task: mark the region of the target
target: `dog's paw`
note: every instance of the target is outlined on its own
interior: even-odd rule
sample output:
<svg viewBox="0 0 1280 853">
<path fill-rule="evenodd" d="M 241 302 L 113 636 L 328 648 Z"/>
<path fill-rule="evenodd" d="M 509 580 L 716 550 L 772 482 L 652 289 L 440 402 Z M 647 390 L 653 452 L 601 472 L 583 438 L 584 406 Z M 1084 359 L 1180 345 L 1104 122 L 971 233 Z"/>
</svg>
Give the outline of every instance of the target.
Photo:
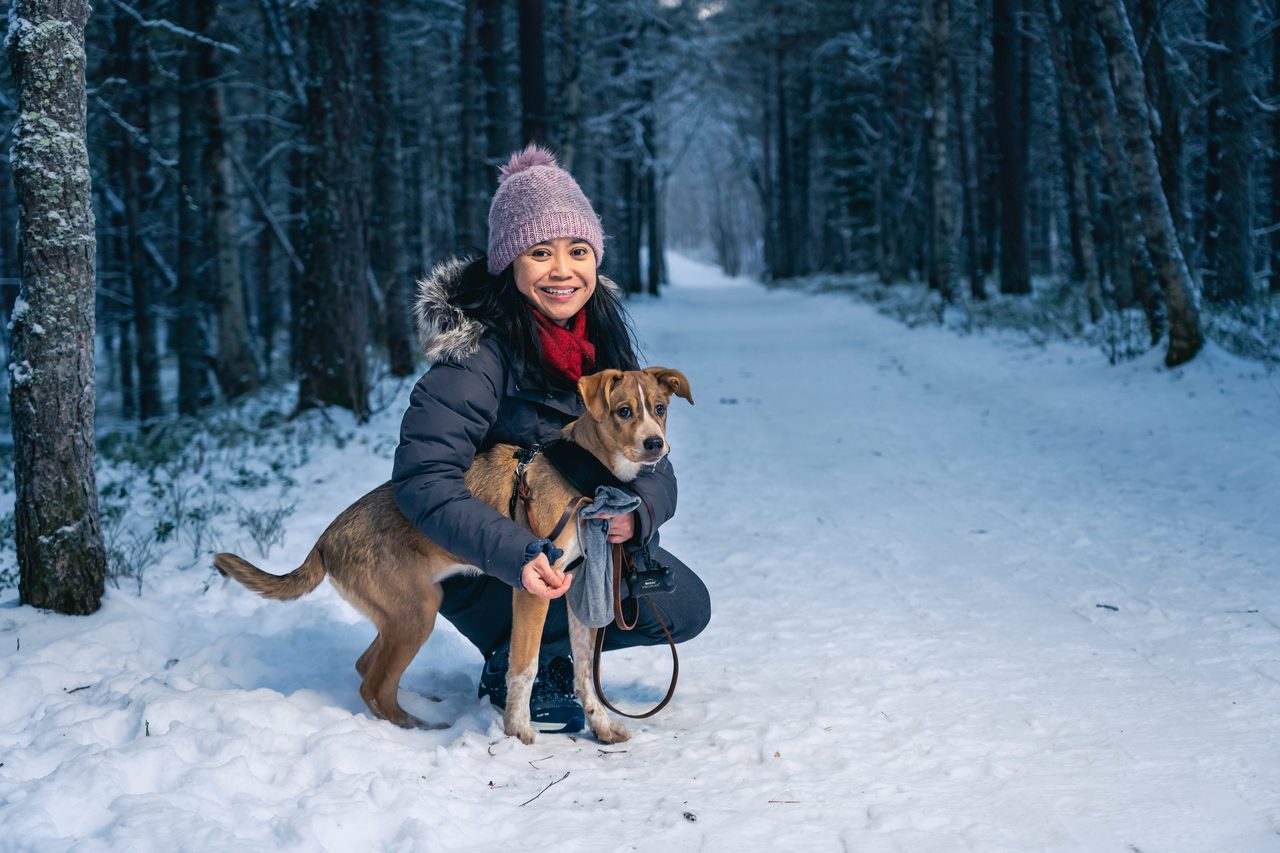
<svg viewBox="0 0 1280 853">
<path fill-rule="evenodd" d="M 592 723 L 592 731 L 600 742 L 608 744 L 619 743 L 629 740 L 630 734 L 626 726 L 621 722 L 610 720 L 604 720 L 601 724 Z"/>
<path fill-rule="evenodd" d="M 525 745 L 531 745 L 535 739 L 535 731 L 527 721 L 520 721 L 504 719 L 504 731 L 506 735 L 517 737 Z"/>
</svg>

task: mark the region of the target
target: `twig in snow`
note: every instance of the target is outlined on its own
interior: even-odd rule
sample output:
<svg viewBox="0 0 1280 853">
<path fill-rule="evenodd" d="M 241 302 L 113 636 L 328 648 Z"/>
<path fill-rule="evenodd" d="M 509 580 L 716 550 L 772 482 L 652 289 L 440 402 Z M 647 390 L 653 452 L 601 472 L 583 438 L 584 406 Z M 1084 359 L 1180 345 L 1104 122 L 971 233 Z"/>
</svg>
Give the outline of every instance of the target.
<svg viewBox="0 0 1280 853">
<path fill-rule="evenodd" d="M 532 798 L 519 805 L 522 807 L 535 800 L 548 790 L 551 787 L 563 781 L 570 775 L 570 771 L 566 771 L 564 775 L 558 779 L 550 783 L 545 787 L 536 795 Z"/>
<path fill-rule="evenodd" d="M 554 757 L 554 754 L 537 759 L 527 761 L 534 769 L 538 769 L 536 766 L 536 762 L 547 760 Z"/>
<path fill-rule="evenodd" d="M 597 748 L 599 753 L 603 755 L 621 754 L 626 753 L 630 750 L 625 749 L 617 750 L 606 750 L 601 748 Z"/>
<path fill-rule="evenodd" d="M 801 801 L 795 800 L 769 800 L 768 802 L 772 804 L 797 804 Z"/>
<path fill-rule="evenodd" d="M 71 694 L 77 692 L 88 689 L 92 685 L 84 685 L 64 691 L 68 694 Z"/>
</svg>

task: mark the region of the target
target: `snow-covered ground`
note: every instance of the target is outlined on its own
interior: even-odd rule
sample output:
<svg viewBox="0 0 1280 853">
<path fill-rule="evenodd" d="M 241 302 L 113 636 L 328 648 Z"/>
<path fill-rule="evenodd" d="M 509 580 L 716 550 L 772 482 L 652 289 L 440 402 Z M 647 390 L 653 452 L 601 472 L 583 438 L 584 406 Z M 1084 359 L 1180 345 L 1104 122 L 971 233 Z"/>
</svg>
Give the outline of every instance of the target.
<svg viewBox="0 0 1280 853">
<path fill-rule="evenodd" d="M 670 437 L 681 482 L 681 512 L 664 529 L 664 543 L 707 578 L 716 609 L 710 628 L 681 649 L 682 681 L 671 708 L 632 727 L 631 742 L 606 748 L 587 737 L 543 736 L 530 748 L 502 735 L 498 718 L 473 694 L 481 657 L 443 622 L 404 680 L 404 703 L 418 715 L 454 723 L 445 731 L 402 731 L 367 715 L 352 666 L 373 632 L 327 585 L 298 603 L 272 603 L 216 581 L 176 548 L 146 575 L 143 593 L 112 589 L 97 616 L 65 618 L 18 607 L 13 591 L 0 598 L 0 843 L 4 850 L 805 851 L 1280 851 L 1280 384 L 1254 366 L 1213 350 L 1173 373 L 1160 367 L 1160 353 L 1116 368 L 1084 346 L 1023 347 L 1004 338 L 905 328 L 846 298 L 775 292 L 673 257 L 674 284 L 663 298 L 632 306 L 650 361 L 685 370 L 698 405 L 673 402 Z M 312 453 L 295 475 L 302 486 L 285 541 L 263 561 L 245 536 L 221 543 L 278 572 L 293 568 L 335 512 L 387 476 L 401 406 L 390 406 L 340 448 Z M 615 698 L 637 704 L 659 697 L 670 664 L 661 648 L 611 655 L 605 672 Z"/>
</svg>

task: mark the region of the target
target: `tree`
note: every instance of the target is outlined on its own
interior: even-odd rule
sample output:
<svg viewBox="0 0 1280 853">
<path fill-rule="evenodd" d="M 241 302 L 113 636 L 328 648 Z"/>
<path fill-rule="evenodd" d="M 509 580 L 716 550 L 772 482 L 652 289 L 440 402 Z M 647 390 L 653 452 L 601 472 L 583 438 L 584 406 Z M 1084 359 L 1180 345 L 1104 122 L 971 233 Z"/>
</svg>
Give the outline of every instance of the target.
<svg viewBox="0 0 1280 853">
<path fill-rule="evenodd" d="M 1165 358 L 1166 366 L 1176 366 L 1192 359 L 1204 344 L 1193 283 L 1179 244 L 1166 198 L 1163 190 L 1149 123 L 1149 106 L 1145 91 L 1143 72 L 1132 28 L 1122 0 L 1089 0 L 1106 53 L 1115 87 L 1116 104 L 1124 147 L 1133 176 L 1135 197 L 1142 221 L 1144 236 L 1164 294 L 1169 323 L 1169 343 Z"/>
<path fill-rule="evenodd" d="M 363 18 L 360 0 L 318 0 L 307 10 L 307 52 L 309 77 L 304 124 L 308 148 L 306 156 L 306 219 L 303 286 L 298 332 L 300 361 L 299 410 L 327 404 L 348 408 L 361 420 L 369 415 L 367 366 L 369 262 L 365 231 L 364 172 L 361 148 L 364 126 L 361 104 L 361 67 L 358 60 L 363 44 Z"/>
<path fill-rule="evenodd" d="M 1213 0 L 1209 5 L 1210 14 L 1216 21 L 1216 30 L 1221 35 L 1223 49 L 1216 59 L 1219 91 L 1215 121 L 1220 141 L 1217 194 L 1209 203 L 1216 208 L 1217 236 L 1212 275 L 1206 278 L 1205 297 L 1218 302 L 1245 302 L 1251 298 L 1253 290 L 1253 216 L 1252 169 L 1254 149 L 1250 116 L 1253 110 L 1252 73 L 1249 54 L 1251 46 L 1252 16 L 1250 0 Z"/>
<path fill-rule="evenodd" d="M 1025 294 L 1031 291 L 1027 233 L 1026 193 L 1027 181 L 1027 130 L 1023 121 L 1023 89 L 1027 81 L 1023 79 L 1021 55 L 1025 48 L 1018 33 L 1018 15 L 1017 0 L 993 0 L 993 69 L 995 122 L 999 161 L 1000 238 L 1000 293 Z"/>
<path fill-rule="evenodd" d="M 180 413 L 191 416 L 214 399 L 210 377 L 211 360 L 205 318 L 205 302 L 200 285 L 201 267 L 205 259 L 206 241 L 204 210 L 203 156 L 205 134 L 202 119 L 205 115 L 201 75 L 203 56 L 201 50 L 184 51 L 179 66 L 178 210 L 178 240 L 177 263 L 178 272 L 177 313 L 173 331 L 179 362 L 178 408 Z M 212 25 L 213 4 L 202 2 L 183 2 L 181 23 L 191 32 L 206 33 Z"/>
<path fill-rule="evenodd" d="M 369 215 L 369 242 L 372 271 L 380 308 L 376 323 L 386 351 L 391 375 L 400 377 L 409 376 L 416 371 L 416 350 L 411 325 L 412 310 L 405 234 L 403 160 L 397 121 L 393 44 L 391 36 L 391 3 L 386 0 L 370 0 L 365 5 L 366 23 L 369 42 L 370 127 L 373 140 L 371 157 L 373 201 Z"/>
<path fill-rule="evenodd" d="M 925 35 L 928 71 L 927 76 L 928 85 L 926 117 L 931 195 L 930 212 L 930 259 L 927 272 L 930 287 L 938 290 L 946 303 L 954 300 L 951 266 L 954 224 L 952 183 L 948 166 L 948 140 L 949 136 L 948 105 L 950 68 L 948 58 L 950 0 L 927 0 L 922 5 L 922 31 Z"/>
<path fill-rule="evenodd" d="M 15 450 L 16 532 L 21 602 L 77 615 L 98 610 L 105 581 L 105 555 L 100 526 L 94 468 L 94 315 L 95 239 L 87 145 L 84 30 L 90 12 L 85 0 L 15 0 L 7 43 L 18 94 L 18 122 L 14 132 L 11 164 L 19 203 L 21 293 L 14 311 L 10 387 Z"/>
</svg>

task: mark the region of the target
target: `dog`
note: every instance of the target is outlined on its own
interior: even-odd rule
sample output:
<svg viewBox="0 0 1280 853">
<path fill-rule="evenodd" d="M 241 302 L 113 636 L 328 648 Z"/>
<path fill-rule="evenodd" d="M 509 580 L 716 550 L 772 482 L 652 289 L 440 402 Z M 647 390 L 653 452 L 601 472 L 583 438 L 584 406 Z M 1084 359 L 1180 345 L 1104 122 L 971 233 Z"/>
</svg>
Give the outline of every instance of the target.
<svg viewBox="0 0 1280 853">
<path fill-rule="evenodd" d="M 265 598 L 288 601 L 313 591 L 327 575 L 340 594 L 375 624 L 377 635 L 354 665 L 362 680 L 359 693 L 373 715 L 405 728 L 447 728 L 449 723 L 427 723 L 404 710 L 397 700 L 400 678 L 432 631 L 442 598 L 441 581 L 455 573 L 481 573 L 422 535 L 397 508 L 390 483 L 382 484 L 355 502 L 335 518 L 297 569 L 283 576 L 266 573 L 236 555 L 221 552 L 212 559 L 217 570 Z M 588 450 L 621 481 L 630 482 L 646 467 L 656 465 L 670 450 L 665 438 L 667 403 L 674 394 L 693 403 L 688 381 L 680 371 L 659 366 L 636 371 L 605 370 L 579 379 L 578 386 L 586 413 L 563 428 L 561 436 Z M 513 590 L 513 624 L 503 731 L 529 745 L 534 741 L 528 703 L 538 663 L 538 651 L 549 602 L 523 590 Z M 574 666 L 574 687 L 591 730 L 602 743 L 617 743 L 630 738 L 625 726 L 609 718 L 594 691 L 590 664 L 596 632 L 580 623 L 568 607 Z M 567 503 L 582 496 L 539 454 L 524 471 L 530 498 L 526 526 L 538 537 L 548 537 Z M 509 507 L 518 463 L 513 445 L 499 444 L 477 455 L 464 477 L 467 489 L 502 513 Z M 562 570 L 581 554 L 576 523 L 565 524 L 552 543 L 565 552 L 554 565 Z"/>
</svg>

